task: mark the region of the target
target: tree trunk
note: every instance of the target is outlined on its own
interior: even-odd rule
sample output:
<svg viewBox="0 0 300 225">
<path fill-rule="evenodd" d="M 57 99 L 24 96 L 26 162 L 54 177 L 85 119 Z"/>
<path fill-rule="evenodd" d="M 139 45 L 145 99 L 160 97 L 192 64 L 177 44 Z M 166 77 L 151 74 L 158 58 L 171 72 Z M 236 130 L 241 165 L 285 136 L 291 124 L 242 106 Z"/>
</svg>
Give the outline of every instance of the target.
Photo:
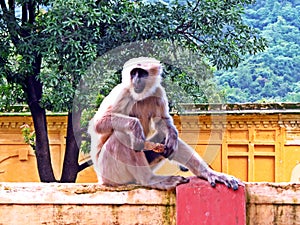
<svg viewBox="0 0 300 225">
<path fill-rule="evenodd" d="M 37 159 L 38 170 L 41 182 L 55 182 L 56 180 L 53 171 L 51 160 L 48 135 L 47 129 L 46 114 L 45 109 L 41 108 L 39 103 L 42 95 L 42 85 L 38 79 L 36 75 L 26 77 L 24 91 L 26 91 L 28 104 L 32 115 L 36 137 L 36 145 L 35 152 Z"/>
<path fill-rule="evenodd" d="M 1 10 L 2 8 L 3 18 L 7 26 L 11 40 L 17 50 L 15 51 L 26 58 L 29 54 L 33 57 L 34 61 L 28 60 L 28 68 L 31 67 L 32 71 L 28 74 L 21 74 L 25 76 L 24 80 L 17 81 L 23 86 L 24 91 L 27 96 L 27 101 L 32 115 L 36 137 L 36 143 L 35 152 L 37 159 L 38 170 L 41 182 L 56 182 L 52 167 L 50 153 L 45 110 L 39 105 L 42 95 L 42 85 L 38 78 L 41 67 L 41 56 L 31 48 L 27 53 L 21 46 L 27 42 L 23 41 L 26 40 L 36 28 L 32 25 L 33 30 L 28 30 L 28 24 L 34 25 L 35 19 L 36 1 L 24 1 L 21 3 L 22 9 L 22 23 L 20 27 L 20 21 L 15 16 L 15 11 L 16 5 L 15 1 L 8 1 L 8 6 L 4 0 L 0 0 Z"/>
<path fill-rule="evenodd" d="M 66 149 L 64 159 L 63 169 L 62 173 L 61 182 L 76 182 L 77 175 L 79 171 L 79 165 L 78 160 L 81 142 L 80 123 L 81 111 L 76 111 L 74 110 L 73 112 L 69 112 L 68 115 L 67 135 L 66 142 Z"/>
</svg>

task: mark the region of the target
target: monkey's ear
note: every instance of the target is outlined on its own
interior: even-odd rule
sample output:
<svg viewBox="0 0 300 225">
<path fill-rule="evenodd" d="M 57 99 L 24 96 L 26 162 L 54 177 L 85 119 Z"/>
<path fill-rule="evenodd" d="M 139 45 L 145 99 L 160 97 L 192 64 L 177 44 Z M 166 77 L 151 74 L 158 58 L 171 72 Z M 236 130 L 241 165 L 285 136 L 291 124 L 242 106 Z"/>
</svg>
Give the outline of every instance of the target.
<svg viewBox="0 0 300 225">
<path fill-rule="evenodd" d="M 159 63 L 159 65 L 156 65 L 150 68 L 149 73 L 150 77 L 151 75 L 154 76 L 161 76 L 162 72 L 162 67 Z"/>
</svg>

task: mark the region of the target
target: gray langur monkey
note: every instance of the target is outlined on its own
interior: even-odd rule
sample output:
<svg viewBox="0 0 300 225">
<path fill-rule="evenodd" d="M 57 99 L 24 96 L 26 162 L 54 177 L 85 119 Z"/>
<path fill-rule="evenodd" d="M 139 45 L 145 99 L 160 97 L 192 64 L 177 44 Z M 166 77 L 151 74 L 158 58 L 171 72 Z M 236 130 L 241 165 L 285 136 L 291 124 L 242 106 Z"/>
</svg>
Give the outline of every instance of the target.
<svg viewBox="0 0 300 225">
<path fill-rule="evenodd" d="M 223 183 L 232 189 L 237 190 L 239 185 L 243 185 L 239 180 L 232 176 L 212 170 L 196 152 L 195 150 L 178 137 L 178 132 L 169 113 L 168 102 L 166 94 L 164 89 L 161 85 L 161 80 L 162 66 L 158 60 L 151 58 L 141 57 L 132 59 L 125 63 L 122 72 L 122 82 L 114 88 L 108 96 L 103 101 L 98 110 L 90 122 L 88 131 L 91 137 L 91 156 L 99 182 L 105 185 L 116 185 L 133 183 L 153 188 L 164 190 L 168 190 L 173 188 L 182 183 L 186 183 L 190 180 L 181 176 L 162 176 L 154 174 L 152 170 L 155 165 L 162 160 L 167 159 L 174 160 L 186 167 L 197 176 L 206 179 L 213 187 L 218 182 Z M 164 150 L 161 154 L 151 151 L 144 151 L 145 140 L 164 144 Z"/>
</svg>

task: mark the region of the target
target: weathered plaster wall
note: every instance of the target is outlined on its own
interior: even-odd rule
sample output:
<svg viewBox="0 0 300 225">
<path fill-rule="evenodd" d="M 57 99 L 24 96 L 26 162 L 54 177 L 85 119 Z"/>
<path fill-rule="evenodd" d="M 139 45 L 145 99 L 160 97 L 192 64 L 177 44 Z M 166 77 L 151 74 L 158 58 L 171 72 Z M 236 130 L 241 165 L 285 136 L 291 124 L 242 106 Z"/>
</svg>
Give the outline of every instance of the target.
<svg viewBox="0 0 300 225">
<path fill-rule="evenodd" d="M 35 225 L 128 225 L 136 224 L 155 225 L 166 224 L 175 225 L 175 192 L 167 192 L 155 190 L 148 190 L 132 186 L 113 188 L 109 188 L 93 184 L 52 184 L 30 183 L 2 183 L 0 186 L 0 225 L 22 225 L 26 224 Z"/>
<path fill-rule="evenodd" d="M 252 225 L 296 225 L 300 224 L 300 183 L 247 183 L 247 224 Z"/>
<path fill-rule="evenodd" d="M 174 115 L 173 117 L 181 138 L 194 148 L 215 170 L 231 174 L 245 181 L 254 182 L 262 181 L 275 182 L 300 181 L 300 110 L 297 104 L 298 109 L 267 109 L 255 109 L 255 104 L 253 109 L 235 108 L 225 111 L 212 110 L 199 113 L 199 109 L 191 110 L 185 115 Z M 25 123 L 33 127 L 31 116 L 9 116 L 0 114 L 0 181 L 7 182 L 34 182 L 39 181 L 35 156 L 31 148 L 24 143 L 20 127 Z M 67 121 L 65 116 L 52 116 L 47 117 L 53 168 L 56 178 L 60 178 L 64 156 Z M 78 174 L 77 182 L 97 182 L 96 176 L 92 168 L 88 168 Z M 180 173 L 179 167 L 168 164 L 159 171 L 162 175 L 166 173 L 173 174 Z M 81 163 L 87 160 L 88 155 L 81 155 L 80 159 Z M 187 176 L 192 174 L 180 174 Z"/>
<path fill-rule="evenodd" d="M 130 186 L 115 188 L 109 188 L 93 184 L 62 184 L 20 183 L 0 183 L 0 225 L 21 225 L 25 224 L 36 225 L 130 225 L 145 225 L 176 224 L 176 195 L 174 190 L 169 192 L 145 189 L 134 186 Z M 245 201 L 246 201 L 247 225 L 296 225 L 300 224 L 300 183 L 247 183 Z M 222 199 L 214 201 L 222 203 Z M 207 188 L 211 188 L 207 182 Z M 199 187 L 195 186 L 198 192 Z M 201 201 L 198 206 L 201 207 Z"/>
</svg>

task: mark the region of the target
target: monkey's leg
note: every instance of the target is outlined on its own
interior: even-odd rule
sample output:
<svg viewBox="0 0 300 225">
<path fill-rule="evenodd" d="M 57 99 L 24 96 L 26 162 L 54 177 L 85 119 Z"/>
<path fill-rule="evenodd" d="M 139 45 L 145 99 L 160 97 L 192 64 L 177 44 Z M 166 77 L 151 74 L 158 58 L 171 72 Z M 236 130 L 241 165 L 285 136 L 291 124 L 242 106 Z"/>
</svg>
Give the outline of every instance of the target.
<svg viewBox="0 0 300 225">
<path fill-rule="evenodd" d="M 115 132 L 114 132 L 107 141 L 101 150 L 101 151 L 96 162 L 98 163 L 94 165 L 97 172 L 99 182 L 100 182 L 106 185 L 114 185 L 112 186 L 123 184 L 135 183 L 135 179 L 133 175 L 128 171 L 128 167 L 133 166 L 135 163 L 132 157 L 132 153 L 136 152 L 132 149 L 130 149 L 127 145 L 120 142 L 120 137 L 117 136 Z"/>
<path fill-rule="evenodd" d="M 131 150 L 131 159 L 133 159 L 133 162 L 137 162 L 133 165 L 129 165 L 127 166 L 127 170 L 131 173 L 135 180 L 135 183 L 148 187 L 153 188 L 164 190 L 169 190 L 175 188 L 178 184 L 185 183 L 186 183 L 190 180 L 181 176 L 159 176 L 154 174 L 148 162 L 144 153 L 142 152 L 135 152 Z"/>
<path fill-rule="evenodd" d="M 223 173 L 217 172 L 209 168 L 209 167 L 196 151 L 179 138 L 178 141 L 178 149 L 174 151 L 174 153 L 172 156 L 172 160 L 174 160 L 185 166 L 189 169 L 197 176 L 205 179 L 214 187 L 216 184 L 216 182 L 224 183 L 227 187 L 232 188 L 236 191 L 238 189 L 238 185 L 243 185 L 239 180 L 232 176 Z"/>
<path fill-rule="evenodd" d="M 138 150 L 142 150 L 144 145 L 145 137 L 142 126 L 140 122 L 137 118 L 127 116 L 122 114 L 115 113 L 109 114 L 103 116 L 99 119 L 94 119 L 90 122 L 89 129 L 89 133 L 102 134 L 115 132 L 119 137 L 120 141 L 124 143 L 127 142 L 127 144 L 133 145 L 133 149 Z M 130 140 L 130 142 L 125 140 Z"/>
<path fill-rule="evenodd" d="M 135 183 L 144 186 L 158 189 L 167 190 L 171 189 L 175 187 L 179 184 L 188 182 L 188 179 L 180 176 L 158 176 L 153 173 L 145 156 L 144 152 L 137 152 L 120 143 L 118 138 L 114 133 L 109 139 L 103 147 L 100 153 L 99 158 L 96 165 L 98 173 L 98 178 L 101 183 L 108 185 L 113 185 Z"/>
</svg>

